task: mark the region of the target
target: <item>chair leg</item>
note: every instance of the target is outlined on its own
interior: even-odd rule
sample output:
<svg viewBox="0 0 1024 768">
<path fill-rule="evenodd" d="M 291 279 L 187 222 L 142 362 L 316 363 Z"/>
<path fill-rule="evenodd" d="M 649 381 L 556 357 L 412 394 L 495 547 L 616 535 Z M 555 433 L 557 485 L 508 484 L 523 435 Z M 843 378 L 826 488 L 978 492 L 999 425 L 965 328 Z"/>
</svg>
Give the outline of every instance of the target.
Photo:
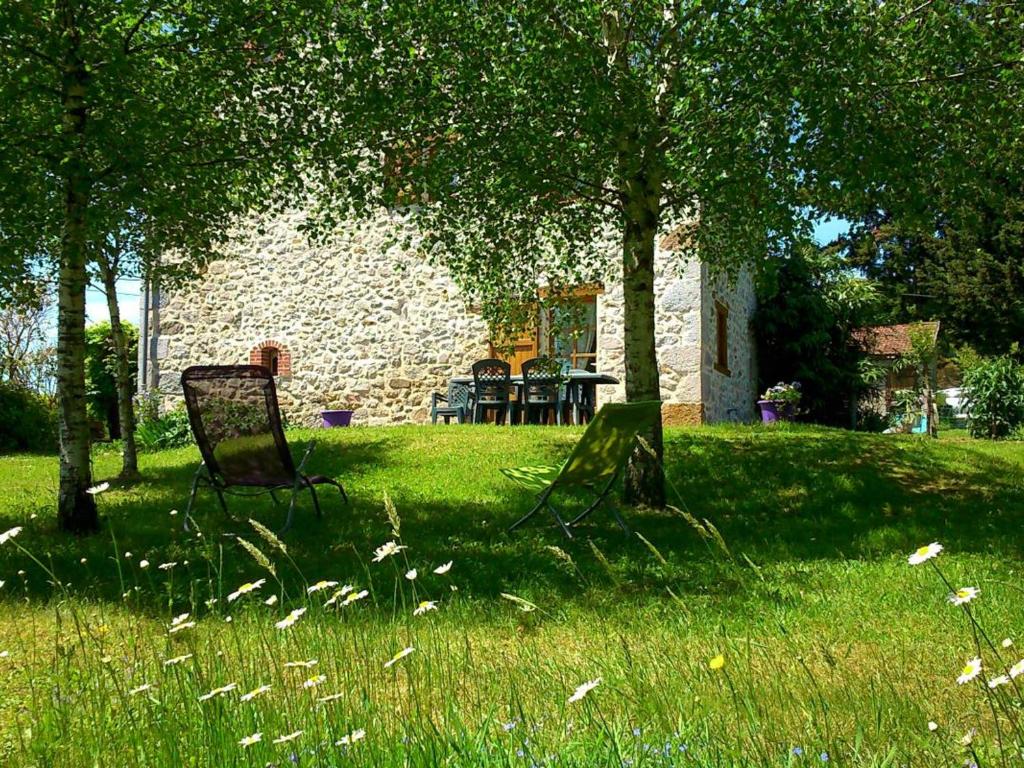
<svg viewBox="0 0 1024 768">
<path fill-rule="evenodd" d="M 322 513 L 318 498 L 318 495 L 313 484 L 309 483 L 308 485 L 312 498 L 314 506 L 315 512 L 318 518 L 322 518 Z"/>
<path fill-rule="evenodd" d="M 201 475 L 202 467 L 200 467 L 193 479 L 189 498 L 184 518 L 184 530 L 188 533 L 190 530 L 189 522 L 197 493 Z"/>
<path fill-rule="evenodd" d="M 507 530 L 510 532 L 517 528 L 533 516 L 543 507 L 547 505 L 547 500 L 551 493 L 552 488 L 550 487 L 542 492 L 533 508 L 510 526 Z"/>
<path fill-rule="evenodd" d="M 438 414 L 437 414 L 436 410 L 432 410 L 431 416 L 432 424 L 436 425 L 437 423 L 437 418 Z"/>
</svg>

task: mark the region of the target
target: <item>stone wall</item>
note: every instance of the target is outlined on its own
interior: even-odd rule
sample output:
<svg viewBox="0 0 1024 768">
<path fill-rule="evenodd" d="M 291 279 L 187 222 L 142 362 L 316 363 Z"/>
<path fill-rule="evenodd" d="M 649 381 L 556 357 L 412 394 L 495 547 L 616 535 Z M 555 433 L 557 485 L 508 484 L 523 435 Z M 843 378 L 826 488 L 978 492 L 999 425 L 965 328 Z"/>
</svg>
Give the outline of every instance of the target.
<svg viewBox="0 0 1024 768">
<path fill-rule="evenodd" d="M 757 302 L 752 276 L 744 269 L 732 283 L 725 276 L 712 276 L 706 266 L 702 265 L 702 335 L 703 339 L 701 363 L 702 397 L 705 421 L 712 423 L 724 421 L 752 421 L 756 415 L 757 383 L 756 346 L 752 321 Z M 716 365 L 717 337 L 715 302 L 725 305 L 728 310 L 728 372 L 724 372 Z"/>
<path fill-rule="evenodd" d="M 427 419 L 431 392 L 445 390 L 449 376 L 488 354 L 486 324 L 465 305 L 448 276 L 396 242 L 409 226 L 401 215 L 388 216 L 342 233 L 328 246 L 312 246 L 298 230 L 302 216 L 295 214 L 270 221 L 265 234 L 235 238 L 225 259 L 210 264 L 205 278 L 179 293 L 165 297 L 161 304 L 157 349 L 160 389 L 169 405 L 180 398 L 179 373 L 190 364 L 237 364 L 250 362 L 250 353 L 267 339 L 280 343 L 290 358 L 291 375 L 278 378 L 280 403 L 293 424 L 314 424 L 321 408 L 354 408 L 356 424 L 380 424 Z"/>
<path fill-rule="evenodd" d="M 156 348 L 160 390 L 167 405 L 180 401 L 179 373 L 189 365 L 259 362 L 267 346 L 275 347 L 280 371 L 278 386 L 282 408 L 294 424 L 314 424 L 321 408 L 353 408 L 357 425 L 427 420 L 431 392 L 444 392 L 449 376 L 468 373 L 472 362 L 489 355 L 486 324 L 464 301 L 445 270 L 427 265 L 416 249 L 402 244 L 416 233 L 402 214 L 389 214 L 339 233 L 330 245 L 311 245 L 299 229 L 303 215 L 295 213 L 268 221 L 263 234 L 243 234 L 233 239 L 225 258 L 211 264 L 205 277 L 182 291 L 161 297 Z M 672 424 L 751 418 L 753 370 L 749 317 L 754 305 L 751 281 L 741 279 L 736 286 L 709 280 L 706 269 L 696 261 L 685 262 L 673 247 L 659 247 L 656 257 L 656 338 L 666 419 Z M 597 368 L 624 381 L 623 300 L 621 281 L 612 274 L 597 299 Z M 730 303 L 731 376 L 725 377 L 711 369 L 714 352 L 714 298 Z M 626 389 L 623 384 L 598 387 L 599 401 L 624 401 Z"/>
</svg>

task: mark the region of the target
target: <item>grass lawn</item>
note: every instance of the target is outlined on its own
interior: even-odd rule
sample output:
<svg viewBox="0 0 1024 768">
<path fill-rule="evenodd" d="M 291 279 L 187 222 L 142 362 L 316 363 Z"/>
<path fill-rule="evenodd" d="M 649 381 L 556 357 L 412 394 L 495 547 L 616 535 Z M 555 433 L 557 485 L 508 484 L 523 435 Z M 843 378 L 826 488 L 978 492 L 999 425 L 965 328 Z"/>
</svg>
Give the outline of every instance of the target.
<svg viewBox="0 0 1024 768">
<path fill-rule="evenodd" d="M 222 515 L 212 494 L 199 497 L 200 536 L 180 526 L 198 453 L 187 448 L 142 456 L 143 483 L 99 495 L 104 532 L 84 540 L 54 532 L 55 457 L 0 456 L 0 530 L 24 526 L 0 551 L 0 765 L 23 766 L 347 766 L 670 766 L 827 765 L 850 766 L 1023 765 L 1021 677 L 990 691 L 985 683 L 1024 656 L 1024 444 L 866 435 L 821 429 L 733 427 L 667 431 L 665 452 L 671 503 L 703 522 L 703 532 L 677 511 L 625 511 L 640 537 L 626 538 L 606 514 L 595 513 L 572 542 L 542 519 L 510 535 L 504 530 L 532 501 L 496 471 L 499 467 L 559 461 L 580 433 L 575 428 L 407 427 L 292 432 L 293 449 L 315 434 L 320 442 L 309 471 L 339 477 L 352 499 L 347 507 L 325 486 L 321 520 L 304 500 L 282 547 L 249 525 L 247 516 L 276 527 L 282 519 L 268 500 L 228 499 L 237 520 Z M 993 643 L 979 639 L 984 670 L 968 685 L 955 682 L 966 661 L 978 655 L 968 614 L 950 603 L 935 563 L 953 585 L 981 588 L 970 608 Z M 938 558 L 912 568 L 906 556 L 933 540 L 947 548 Z M 94 458 L 97 479 L 115 474 L 120 457 L 100 450 Z M 408 548 L 374 563 L 375 549 L 392 538 Z M 402 522 L 396 539 L 384 506 L 388 495 Z M 262 586 L 229 602 L 230 592 L 262 578 Z M 601 680 L 578 701 L 568 701 L 578 685 Z M 344 584 L 355 588 L 330 606 L 323 605 Z M 274 625 L 302 607 L 291 627 Z M 413 615 L 423 601 L 437 608 Z M 416 649 L 386 667 L 405 648 Z"/>
</svg>

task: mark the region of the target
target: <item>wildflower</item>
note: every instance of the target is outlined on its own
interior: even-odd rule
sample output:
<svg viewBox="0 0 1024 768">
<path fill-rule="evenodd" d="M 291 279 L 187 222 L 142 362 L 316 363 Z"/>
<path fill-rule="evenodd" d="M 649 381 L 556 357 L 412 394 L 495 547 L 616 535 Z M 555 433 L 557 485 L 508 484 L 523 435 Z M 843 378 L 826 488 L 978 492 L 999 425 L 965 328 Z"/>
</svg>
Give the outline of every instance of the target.
<svg viewBox="0 0 1024 768">
<path fill-rule="evenodd" d="M 909 565 L 918 565 L 937 556 L 943 550 L 943 546 L 936 541 L 928 545 L 918 548 L 913 554 L 909 556 L 908 561 Z"/>
<path fill-rule="evenodd" d="M 417 569 L 414 568 L 409 570 L 405 574 L 405 578 L 411 581 L 416 579 L 418 575 Z"/>
<path fill-rule="evenodd" d="M 501 724 L 502 730 L 507 733 L 513 730 L 517 724 L 517 721 L 514 720 Z"/>
<path fill-rule="evenodd" d="M 437 605 L 436 601 L 428 601 L 430 600 L 420 602 L 417 608 L 413 612 L 416 617 L 424 614 L 429 611 L 437 610 Z"/>
<path fill-rule="evenodd" d="M 145 683 L 129 690 L 128 693 L 130 696 L 134 696 L 145 691 L 150 690 L 153 686 L 149 683 Z"/>
<path fill-rule="evenodd" d="M 79 562 L 81 563 L 79 564 L 85 564 L 88 562 L 87 559 L 88 558 L 82 557 Z"/>
<path fill-rule="evenodd" d="M 977 732 L 977 728 L 970 728 L 960 740 L 961 746 L 969 746 L 973 743 L 973 739 Z"/>
<path fill-rule="evenodd" d="M 1009 676 L 1004 674 L 996 677 L 989 680 L 987 684 L 990 689 L 994 689 L 1002 685 L 1006 685 L 1010 683 L 1011 679 Z"/>
<path fill-rule="evenodd" d="M 934 721 L 929 721 L 927 724 L 928 729 L 930 732 L 934 732 L 939 728 L 938 724 Z"/>
<path fill-rule="evenodd" d="M 337 581 L 333 581 L 321 580 L 307 588 L 307 594 L 310 594 L 321 591 L 325 589 L 336 587 L 338 583 Z"/>
<path fill-rule="evenodd" d="M 574 703 L 583 699 L 589 692 L 595 688 L 603 681 L 601 677 L 585 682 L 576 688 L 574 692 L 568 699 L 568 703 Z"/>
<path fill-rule="evenodd" d="M 356 742 L 365 738 L 366 733 L 364 729 L 358 729 L 347 735 L 341 737 L 339 740 L 335 742 L 336 746 L 345 746 L 353 744 Z"/>
<path fill-rule="evenodd" d="M 712 670 L 719 670 L 723 668 L 725 664 L 725 659 L 723 654 L 719 654 L 709 661 L 709 668 Z"/>
<path fill-rule="evenodd" d="M 819 759 L 823 762 L 829 762 L 830 758 L 829 752 L 825 751 L 824 751 L 820 754 Z"/>
<path fill-rule="evenodd" d="M 177 515 L 179 510 L 173 509 L 169 513 L 172 517 Z"/>
<path fill-rule="evenodd" d="M 413 646 L 409 646 L 396 653 L 391 659 L 384 664 L 384 668 L 389 668 L 402 659 L 410 654 L 415 650 Z"/>
<path fill-rule="evenodd" d="M 794 746 L 791 751 L 793 755 L 798 757 L 803 755 L 803 749 L 799 746 Z"/>
<path fill-rule="evenodd" d="M 1009 671 L 1010 677 L 1014 679 L 1023 674 L 1024 674 L 1024 658 L 1012 666 Z"/>
<path fill-rule="evenodd" d="M 261 685 L 259 687 L 240 696 L 240 701 L 247 702 L 271 690 L 271 685 Z"/>
<path fill-rule="evenodd" d="M 262 739 L 262 735 L 259 731 L 248 736 L 244 737 L 239 741 L 239 745 L 246 748 L 261 741 Z"/>
<path fill-rule="evenodd" d="M 131 551 L 126 551 L 124 554 L 124 558 L 127 559 L 132 559 L 133 555 Z"/>
<path fill-rule="evenodd" d="M 1004 648 L 1009 648 L 1013 645 L 1013 641 L 1009 638 L 1004 638 L 1006 639 L 1002 640 L 1001 645 Z"/>
<path fill-rule="evenodd" d="M 327 607 L 335 605 L 339 599 L 351 593 L 354 588 L 352 585 L 344 585 L 344 586 L 336 590 L 328 600 L 324 603 L 324 607 Z"/>
<path fill-rule="evenodd" d="M 395 555 L 402 550 L 406 549 L 407 547 L 403 545 L 399 545 L 394 541 L 389 541 L 384 544 L 376 548 L 374 552 L 373 562 L 380 562 L 387 558 Z"/>
<path fill-rule="evenodd" d="M 190 615 L 189 613 L 183 613 L 173 618 L 171 624 L 172 627 L 180 625 L 188 619 Z"/>
<path fill-rule="evenodd" d="M 368 596 L 368 590 L 360 590 L 362 591 L 349 593 L 342 602 L 343 607 L 349 605 Z"/>
<path fill-rule="evenodd" d="M 16 526 L 0 534 L 0 545 L 4 544 L 9 540 L 15 538 L 24 529 L 20 526 Z"/>
<path fill-rule="evenodd" d="M 275 623 L 275 626 L 279 629 L 286 629 L 290 627 L 305 613 L 306 609 L 304 606 L 293 610 L 291 612 L 287 617 Z"/>
<path fill-rule="evenodd" d="M 148 560 L 144 559 L 139 562 L 139 565 L 140 569 L 144 569 L 148 568 L 149 564 L 150 564 Z"/>
<path fill-rule="evenodd" d="M 322 674 L 311 677 L 304 681 L 302 685 L 304 689 L 309 689 L 314 688 L 325 682 L 326 676 Z"/>
<path fill-rule="evenodd" d="M 91 495 L 96 495 L 104 492 L 108 490 L 110 486 L 108 482 L 103 482 L 95 486 L 89 488 L 86 492 Z"/>
<path fill-rule="evenodd" d="M 272 606 L 276 604 L 278 599 L 277 595 L 272 595 L 263 602 L 268 606 Z"/>
<path fill-rule="evenodd" d="M 303 732 L 302 730 L 298 730 L 289 734 L 283 735 L 276 738 L 273 741 L 274 744 L 279 744 L 288 742 L 293 740 L 300 736 Z"/>
<path fill-rule="evenodd" d="M 959 606 L 968 603 L 976 597 L 980 592 L 979 588 L 971 587 L 961 587 L 956 592 L 950 594 L 948 600 L 954 605 Z"/>
<path fill-rule="evenodd" d="M 453 564 L 453 561 L 448 561 L 448 562 L 435 568 L 433 571 L 435 574 L 442 575 L 447 574 L 450 570 Z"/>
<path fill-rule="evenodd" d="M 197 625 L 195 621 L 188 621 L 173 625 L 169 629 L 169 634 L 173 634 L 189 629 L 193 628 Z"/>
<path fill-rule="evenodd" d="M 4 651 L 0 651 L 0 658 L 8 658 L 10 654 L 8 650 L 2 650 Z"/>
<path fill-rule="evenodd" d="M 316 700 L 320 703 L 326 703 L 338 700 L 344 697 L 345 693 L 336 693 L 320 697 Z"/>
<path fill-rule="evenodd" d="M 179 656 L 165 660 L 162 664 L 166 667 L 173 666 L 181 663 L 191 658 L 194 655 L 190 653 Z"/>
<path fill-rule="evenodd" d="M 227 602 L 232 602 L 242 595 L 247 594 L 262 587 L 265 582 L 265 579 L 259 579 L 254 582 L 248 582 L 242 585 L 235 591 L 229 594 L 227 598 Z"/>
<path fill-rule="evenodd" d="M 163 571 L 168 571 L 173 569 L 177 564 L 177 562 L 165 562 L 159 565 L 158 568 Z"/>
<path fill-rule="evenodd" d="M 977 678 L 981 671 L 982 667 L 982 663 L 980 658 L 974 658 L 966 663 L 957 679 L 957 683 L 962 685 Z"/>
<path fill-rule="evenodd" d="M 213 689 L 207 693 L 200 696 L 198 700 L 201 702 L 211 699 L 217 696 L 222 696 L 236 689 L 238 684 L 233 682 L 220 687 Z"/>
<path fill-rule="evenodd" d="M 283 666 L 286 668 L 310 668 L 314 666 L 319 662 L 316 658 L 304 661 L 292 661 L 286 662 Z"/>
</svg>

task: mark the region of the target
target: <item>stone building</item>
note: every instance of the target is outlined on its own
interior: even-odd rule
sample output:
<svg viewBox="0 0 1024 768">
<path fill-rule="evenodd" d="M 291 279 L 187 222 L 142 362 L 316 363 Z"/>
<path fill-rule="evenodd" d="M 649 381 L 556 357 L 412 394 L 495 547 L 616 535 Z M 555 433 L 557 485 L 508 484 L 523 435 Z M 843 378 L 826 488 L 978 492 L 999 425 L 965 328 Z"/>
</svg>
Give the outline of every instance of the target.
<svg viewBox="0 0 1024 768">
<path fill-rule="evenodd" d="M 314 424 L 322 408 L 352 408 L 356 425 L 427 421 L 431 392 L 444 392 L 450 376 L 469 373 L 472 362 L 492 355 L 485 322 L 466 302 L 447 274 L 401 244 L 409 221 L 394 212 L 340 232 L 329 246 L 311 245 L 300 231 L 301 213 L 269 221 L 262 234 L 240 235 L 232 240 L 223 259 L 210 264 L 202 278 L 175 292 L 147 290 L 140 347 L 140 387 L 158 391 L 165 407 L 181 402 L 180 374 L 188 365 L 256 363 L 275 370 L 281 404 L 292 424 Z M 744 274 L 732 286 L 695 261 L 683 262 L 674 251 L 672 236 L 661 239 L 657 255 L 657 342 L 665 423 L 696 423 L 753 419 L 757 388 L 751 316 L 755 306 L 753 282 Z M 551 317 L 539 317 L 537 332 L 517 341 L 513 364 L 546 351 L 572 358 L 576 366 L 609 373 L 624 381 L 622 285 L 611 275 L 599 285 L 581 286 L 577 292 L 585 323 L 568 339 L 547 332 Z M 624 401 L 624 385 L 598 387 L 598 402 Z"/>
</svg>

